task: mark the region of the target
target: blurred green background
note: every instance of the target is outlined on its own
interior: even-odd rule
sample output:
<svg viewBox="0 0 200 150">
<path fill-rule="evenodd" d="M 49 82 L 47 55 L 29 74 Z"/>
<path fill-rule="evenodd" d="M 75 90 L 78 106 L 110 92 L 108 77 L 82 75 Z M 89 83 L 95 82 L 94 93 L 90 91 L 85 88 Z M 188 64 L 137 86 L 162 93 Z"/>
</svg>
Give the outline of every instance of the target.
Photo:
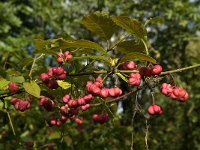
<svg viewBox="0 0 200 150">
<path fill-rule="evenodd" d="M 0 0 L 0 62 L 1 76 L 5 76 L 8 72 L 4 69 L 5 67 L 20 70 L 21 68 L 20 63 L 25 59 L 33 56 L 32 52 L 34 48 L 33 39 L 39 37 L 45 39 L 54 38 L 60 35 L 64 37 L 70 35 L 78 39 L 83 39 L 95 40 L 99 39 L 82 27 L 79 23 L 83 16 L 96 11 L 107 11 L 112 15 L 125 15 L 139 20 L 143 22 L 151 17 L 160 16 L 164 19 L 163 23 L 156 25 L 154 24 L 147 27 L 148 32 L 148 36 L 154 48 L 150 52 L 151 56 L 157 59 L 159 63 L 163 66 L 164 70 L 174 69 L 196 64 L 200 62 L 200 0 L 100 0 L 18 0 Z M 14 136 L 4 113 L 0 113 L 0 149 L 27 149 L 27 147 L 22 143 L 31 140 L 41 149 L 45 149 L 45 144 L 53 145 L 54 149 L 59 149 L 82 150 L 86 149 L 97 150 L 123 150 L 130 149 L 132 141 L 134 150 L 140 150 L 145 149 L 146 119 L 140 114 L 136 114 L 134 119 L 133 130 L 131 125 L 132 109 L 133 101 L 123 103 L 123 107 L 124 111 L 121 115 L 119 120 L 114 123 L 110 122 L 104 125 L 96 125 L 90 120 L 78 130 L 75 124 L 70 123 L 63 127 L 66 134 L 61 138 L 60 133 L 60 129 L 54 128 L 48 128 L 39 116 L 42 116 L 44 112 L 33 110 L 29 112 L 20 114 L 13 111 L 12 115 L 17 136 Z M 184 87 L 190 95 L 189 101 L 185 103 L 174 102 L 157 92 L 155 96 L 156 100 L 164 109 L 164 115 L 157 117 L 148 117 L 148 123 L 149 127 L 148 143 L 149 149 L 156 150 L 200 150 L 200 144 L 200 68 L 194 69 L 175 74 L 174 76 L 178 85 Z M 145 110 L 149 101 L 145 103 L 150 97 L 148 94 L 143 97 L 141 104 Z M 48 63 L 44 65 L 52 65 Z"/>
</svg>

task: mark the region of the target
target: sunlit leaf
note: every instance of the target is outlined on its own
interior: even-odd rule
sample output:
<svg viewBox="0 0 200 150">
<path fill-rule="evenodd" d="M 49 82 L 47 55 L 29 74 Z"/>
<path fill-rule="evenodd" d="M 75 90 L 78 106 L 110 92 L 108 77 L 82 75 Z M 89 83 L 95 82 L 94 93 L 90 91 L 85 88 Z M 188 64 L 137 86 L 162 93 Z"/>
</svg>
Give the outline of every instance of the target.
<svg viewBox="0 0 200 150">
<path fill-rule="evenodd" d="M 84 17 L 81 21 L 81 24 L 85 26 L 87 29 L 96 34 L 108 40 L 109 39 L 110 39 L 113 34 L 113 33 L 117 31 L 117 27 L 110 17 L 109 18 L 108 13 L 102 12 L 97 12 L 95 13 L 94 13 Z"/>
<path fill-rule="evenodd" d="M 67 89 L 71 87 L 71 84 L 67 82 L 65 82 L 61 80 L 57 80 L 58 85 L 64 89 Z"/>
<path fill-rule="evenodd" d="M 0 80 L 0 89 L 1 89 L 8 85 L 10 81 L 8 81 L 4 79 Z"/>
<path fill-rule="evenodd" d="M 147 32 L 143 25 L 138 20 L 132 19 L 128 17 L 124 16 L 113 16 L 112 19 L 117 25 L 129 32 L 137 37 L 141 39 L 145 39 L 145 36 L 147 36 Z"/>
<path fill-rule="evenodd" d="M 35 81 L 30 81 L 32 82 L 25 82 L 24 81 L 23 86 L 26 92 L 38 98 L 40 97 L 40 92 L 41 90 L 39 86 Z"/>
</svg>

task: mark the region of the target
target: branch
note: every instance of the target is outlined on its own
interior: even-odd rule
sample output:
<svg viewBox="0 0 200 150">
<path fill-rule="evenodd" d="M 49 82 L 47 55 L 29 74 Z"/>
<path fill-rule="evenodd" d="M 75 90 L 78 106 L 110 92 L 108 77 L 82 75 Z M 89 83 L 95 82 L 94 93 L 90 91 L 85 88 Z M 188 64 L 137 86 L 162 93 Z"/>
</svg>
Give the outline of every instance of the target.
<svg viewBox="0 0 200 150">
<path fill-rule="evenodd" d="M 200 67 L 200 64 L 195 64 L 197 65 L 194 65 L 186 67 L 173 70 L 169 71 L 161 72 L 161 75 L 165 75 L 173 73 L 181 72 L 187 70 L 198 67 Z"/>
</svg>

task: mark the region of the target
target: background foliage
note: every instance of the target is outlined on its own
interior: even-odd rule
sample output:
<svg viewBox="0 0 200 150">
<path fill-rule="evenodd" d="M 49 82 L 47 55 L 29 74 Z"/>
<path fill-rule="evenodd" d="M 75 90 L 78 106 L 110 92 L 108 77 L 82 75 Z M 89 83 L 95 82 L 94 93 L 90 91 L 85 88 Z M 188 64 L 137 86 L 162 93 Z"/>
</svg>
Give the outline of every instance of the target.
<svg viewBox="0 0 200 150">
<path fill-rule="evenodd" d="M 0 66 L 1 70 L 0 75 L 4 78 L 21 82 L 22 78 L 14 79 L 11 75 L 27 77 L 31 66 L 34 46 L 33 39 L 39 37 L 45 39 L 58 37 L 61 35 L 67 38 L 70 35 L 78 40 L 82 38 L 94 41 L 101 39 L 88 31 L 80 24 L 80 20 L 86 15 L 97 10 L 103 10 L 107 11 L 112 15 L 123 15 L 138 19 L 143 22 L 152 17 L 159 16 L 163 17 L 163 22 L 147 25 L 148 36 L 153 47 L 151 48 L 150 53 L 163 67 L 166 70 L 183 67 L 199 63 L 200 50 L 199 49 L 200 37 L 200 2 L 196 0 L 157 0 L 153 1 L 143 0 L 132 1 L 120 0 L 115 0 L 111 1 L 105 0 L 100 0 L 96 1 L 90 0 L 86 0 L 82 1 L 78 0 L 59 0 L 55 1 L 49 0 L 42 0 L 38 1 L 30 0 L 2 0 L 0 3 L 0 20 L 1 24 L 0 29 Z M 44 111 L 39 111 L 37 107 L 25 113 L 19 113 L 11 109 L 11 114 L 16 132 L 16 136 L 14 136 L 11 129 L 5 112 L 1 111 L 0 142 L 0 148 L 9 149 L 26 149 L 23 142 L 33 140 L 42 150 L 42 145 L 49 144 L 53 144 L 55 149 L 95 149 L 130 149 L 131 139 L 131 133 L 133 132 L 134 149 L 145 149 L 145 141 L 146 123 L 141 114 L 136 114 L 134 121 L 133 131 L 131 126 L 132 110 L 132 100 L 125 102 L 123 106 L 124 111 L 118 120 L 113 123 L 112 121 L 102 126 L 94 124 L 90 119 L 90 114 L 85 114 L 89 121 L 82 126 L 78 126 L 72 123 L 68 123 L 62 130 L 66 135 L 60 135 L 60 129 L 54 128 L 49 128 L 44 121 L 45 116 Z M 200 149 L 200 130 L 198 127 L 200 122 L 199 113 L 200 84 L 199 75 L 200 71 L 197 69 L 193 69 L 175 75 L 177 84 L 183 86 L 190 94 L 190 100 L 186 103 L 178 103 L 172 102 L 159 94 L 156 94 L 156 99 L 165 109 L 164 115 L 159 117 L 152 117 L 148 118 L 149 130 L 148 144 L 150 149 L 168 149 L 172 150 L 185 149 Z M 47 67 L 54 65 L 52 56 L 39 59 L 37 69 L 33 75 L 36 76 Z M 148 94 L 142 93 L 142 97 L 139 101 L 145 111 L 150 98 Z M 125 33 L 121 32 L 114 36 L 116 40 Z M 133 94 L 129 99 L 135 99 Z M 117 53 L 112 55 L 118 55 Z"/>
</svg>

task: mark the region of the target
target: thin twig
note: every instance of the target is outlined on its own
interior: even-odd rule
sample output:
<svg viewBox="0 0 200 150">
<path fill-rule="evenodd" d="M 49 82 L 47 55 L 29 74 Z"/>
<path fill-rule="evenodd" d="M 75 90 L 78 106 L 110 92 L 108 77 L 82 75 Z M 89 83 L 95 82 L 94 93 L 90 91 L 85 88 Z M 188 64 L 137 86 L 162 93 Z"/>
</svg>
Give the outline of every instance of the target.
<svg viewBox="0 0 200 150">
<path fill-rule="evenodd" d="M 7 114 L 9 119 L 10 125 L 12 129 L 14 136 L 16 135 L 14 127 L 12 122 L 11 117 L 8 111 L 7 110 Z"/>
<path fill-rule="evenodd" d="M 137 107 L 138 103 L 138 90 L 136 93 L 135 103 L 135 107 L 133 108 L 132 121 L 131 119 L 132 133 L 131 146 L 131 150 L 135 149 L 133 148 L 134 142 L 133 136 L 134 132 L 134 119 L 138 109 L 138 105 Z"/>
<path fill-rule="evenodd" d="M 148 143 L 148 129 L 149 127 L 147 119 L 146 122 L 146 128 L 145 141 L 146 150 L 149 150 Z"/>
</svg>

